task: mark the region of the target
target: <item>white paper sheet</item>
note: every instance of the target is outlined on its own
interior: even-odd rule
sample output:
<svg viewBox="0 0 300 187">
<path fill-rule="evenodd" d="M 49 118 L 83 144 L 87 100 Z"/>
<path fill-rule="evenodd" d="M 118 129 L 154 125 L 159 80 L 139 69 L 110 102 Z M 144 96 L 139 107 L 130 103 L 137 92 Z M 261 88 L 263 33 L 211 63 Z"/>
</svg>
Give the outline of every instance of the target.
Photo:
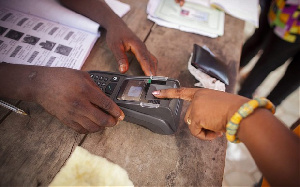
<svg viewBox="0 0 300 187">
<path fill-rule="evenodd" d="M 110 7 L 119 17 L 123 17 L 126 13 L 130 11 L 130 5 L 124 3 L 116 0 L 105 0 L 105 1 Z"/>
</svg>

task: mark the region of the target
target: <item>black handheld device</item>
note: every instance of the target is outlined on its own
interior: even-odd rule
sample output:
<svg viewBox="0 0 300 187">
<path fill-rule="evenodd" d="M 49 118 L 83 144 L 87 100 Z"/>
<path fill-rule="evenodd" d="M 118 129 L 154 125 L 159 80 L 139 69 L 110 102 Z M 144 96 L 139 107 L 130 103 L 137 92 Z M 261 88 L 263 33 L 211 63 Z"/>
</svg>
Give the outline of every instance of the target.
<svg viewBox="0 0 300 187">
<path fill-rule="evenodd" d="M 152 91 L 171 88 L 179 88 L 180 86 L 178 80 L 170 79 L 166 77 L 152 76 L 131 76 L 109 72 L 97 71 L 89 71 L 91 77 L 101 90 L 108 96 L 121 108 L 125 115 L 125 121 L 131 122 L 144 127 L 156 133 L 168 135 L 176 132 L 179 124 L 180 115 L 183 101 L 180 99 L 158 99 L 152 95 Z"/>
</svg>

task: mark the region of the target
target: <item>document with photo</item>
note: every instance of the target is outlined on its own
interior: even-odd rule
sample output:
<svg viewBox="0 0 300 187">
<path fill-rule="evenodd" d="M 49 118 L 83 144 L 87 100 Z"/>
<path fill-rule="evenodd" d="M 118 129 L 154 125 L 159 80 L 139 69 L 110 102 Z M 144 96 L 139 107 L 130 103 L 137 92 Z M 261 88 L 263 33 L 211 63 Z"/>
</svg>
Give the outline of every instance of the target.
<svg viewBox="0 0 300 187">
<path fill-rule="evenodd" d="M 194 33 L 214 38 L 220 36 L 224 35 L 224 22 L 225 16 L 224 12 L 212 8 L 206 7 L 198 3 L 187 2 L 181 7 L 173 0 L 150 0 L 147 7 L 148 19 L 153 20 L 156 24 L 167 27 L 178 29 L 182 31 Z"/>
<path fill-rule="evenodd" d="M 201 30 L 207 32 L 214 33 L 218 35 L 223 35 L 224 29 L 223 24 L 224 26 L 224 15 L 221 11 L 214 9 L 205 7 L 198 4 L 192 3 L 187 2 L 181 7 L 176 4 L 174 0 L 161 0 L 154 14 L 159 18 L 167 21 L 176 23 L 182 26 L 188 27 Z"/>
</svg>

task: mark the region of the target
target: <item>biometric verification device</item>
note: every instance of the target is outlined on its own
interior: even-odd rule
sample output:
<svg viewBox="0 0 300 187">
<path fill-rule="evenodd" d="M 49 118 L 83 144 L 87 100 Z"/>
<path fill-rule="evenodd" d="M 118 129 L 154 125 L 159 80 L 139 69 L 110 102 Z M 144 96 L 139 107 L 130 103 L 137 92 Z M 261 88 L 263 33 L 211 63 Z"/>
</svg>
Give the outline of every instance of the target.
<svg viewBox="0 0 300 187">
<path fill-rule="evenodd" d="M 110 72 L 94 71 L 90 71 L 90 76 L 103 92 L 108 96 L 121 108 L 125 115 L 125 121 L 134 123 L 144 127 L 156 133 L 168 135 L 176 132 L 179 124 L 182 105 L 183 101 L 180 99 L 159 99 L 151 95 L 153 91 L 172 88 L 179 88 L 180 86 L 178 80 L 170 79 L 168 77 L 150 76 L 152 77 L 144 76 L 129 76 L 122 74 L 118 74 Z"/>
</svg>

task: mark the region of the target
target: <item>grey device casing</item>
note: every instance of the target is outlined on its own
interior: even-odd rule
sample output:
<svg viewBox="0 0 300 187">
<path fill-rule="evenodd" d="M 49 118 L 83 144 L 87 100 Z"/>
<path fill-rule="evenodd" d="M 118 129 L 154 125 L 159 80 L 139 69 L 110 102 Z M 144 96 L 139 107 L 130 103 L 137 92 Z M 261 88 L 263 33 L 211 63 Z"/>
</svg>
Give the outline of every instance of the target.
<svg viewBox="0 0 300 187">
<path fill-rule="evenodd" d="M 152 94 L 153 91 L 162 89 L 173 88 L 179 88 L 180 86 L 179 81 L 174 79 L 170 79 L 166 77 L 159 77 L 155 76 L 151 77 L 147 76 L 130 76 L 111 72 L 95 71 L 89 71 L 91 77 L 104 93 L 108 96 L 121 108 L 125 115 L 125 119 L 124 120 L 144 127 L 156 133 L 161 134 L 168 135 L 172 134 L 176 132 L 178 128 L 180 120 L 180 115 L 182 107 L 183 101 L 180 99 L 161 99 L 155 98 Z M 124 94 L 128 89 L 129 84 L 133 82 L 140 82 L 143 84 L 145 83 L 144 87 L 139 100 L 124 99 Z M 131 86 L 135 88 L 135 86 Z"/>
</svg>

